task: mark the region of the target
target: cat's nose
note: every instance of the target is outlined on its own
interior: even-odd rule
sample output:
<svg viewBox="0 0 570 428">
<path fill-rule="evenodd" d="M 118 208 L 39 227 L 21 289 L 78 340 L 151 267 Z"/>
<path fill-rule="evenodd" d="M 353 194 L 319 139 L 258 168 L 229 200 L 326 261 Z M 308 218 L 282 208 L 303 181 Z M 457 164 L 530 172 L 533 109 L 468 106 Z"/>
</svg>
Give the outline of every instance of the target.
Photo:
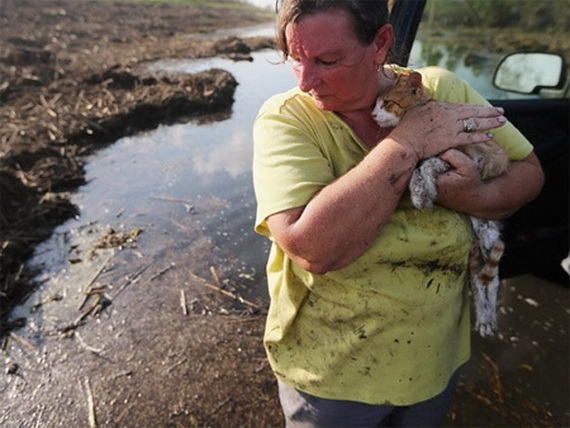
<svg viewBox="0 0 570 428">
<path fill-rule="evenodd" d="M 379 119 L 380 111 L 379 107 L 376 105 L 372 111 L 371 116 L 376 120 L 378 120 Z"/>
</svg>

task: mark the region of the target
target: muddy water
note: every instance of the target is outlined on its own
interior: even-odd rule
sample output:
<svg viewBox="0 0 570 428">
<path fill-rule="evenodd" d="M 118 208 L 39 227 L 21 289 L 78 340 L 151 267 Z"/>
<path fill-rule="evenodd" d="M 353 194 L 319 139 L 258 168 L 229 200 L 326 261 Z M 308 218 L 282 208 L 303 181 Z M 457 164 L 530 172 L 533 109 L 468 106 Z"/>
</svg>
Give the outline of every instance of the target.
<svg viewBox="0 0 570 428">
<path fill-rule="evenodd" d="M 39 246 L 31 264 L 40 270 L 38 278 L 42 285 L 26 304 L 16 310 L 12 317 L 29 316 L 29 310 L 48 299 L 60 299 L 76 309 L 81 292 L 99 272 L 104 273 L 109 258 L 113 258 L 113 269 L 122 269 L 125 277 L 137 270 L 151 264 L 156 272 L 182 263 L 185 267 L 195 264 L 194 272 L 211 281 L 216 274 L 221 283 L 232 278 L 238 283 L 240 296 L 265 299 L 264 266 L 268 247 L 266 242 L 252 231 L 255 211 L 251 172 L 252 148 L 252 124 L 261 103 L 273 93 L 290 88 L 294 83 L 292 73 L 286 64 L 282 64 L 275 50 L 253 53 L 253 61 L 236 62 L 219 58 L 196 60 L 163 61 L 149 66 L 156 72 L 191 73 L 212 68 L 221 68 L 230 71 L 239 83 L 232 110 L 187 123 L 160 127 L 153 131 L 122 139 L 91 157 L 86 166 L 87 185 L 81 187 L 71 200 L 80 207 L 80 216 L 60 226 L 49 240 Z M 62 319 L 61 304 L 57 315 L 44 317 L 39 323 L 49 323 L 50 318 Z M 255 29 L 256 34 L 265 30 Z"/>
</svg>

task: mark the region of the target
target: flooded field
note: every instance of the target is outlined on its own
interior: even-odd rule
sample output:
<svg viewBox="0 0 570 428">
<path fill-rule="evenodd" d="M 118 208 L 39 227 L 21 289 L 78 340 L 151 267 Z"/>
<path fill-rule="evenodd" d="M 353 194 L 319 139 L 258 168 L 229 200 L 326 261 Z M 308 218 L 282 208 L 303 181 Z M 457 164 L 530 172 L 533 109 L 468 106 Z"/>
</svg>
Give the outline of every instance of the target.
<svg viewBox="0 0 570 428">
<path fill-rule="evenodd" d="M 165 255 L 175 248 L 184 256 L 205 261 L 205 271 L 214 266 L 221 275 L 246 279 L 244 293 L 258 298 L 265 294 L 264 271 L 266 243 L 252 231 L 255 207 L 251 175 L 252 146 L 251 128 L 255 115 L 263 100 L 276 91 L 288 88 L 294 83 L 286 65 L 278 64 L 279 58 L 275 52 L 263 51 L 253 55 L 254 61 L 235 62 L 223 59 L 162 61 L 150 67 L 165 72 L 190 73 L 212 68 L 229 69 L 239 82 L 232 110 L 214 117 L 204 117 L 197 121 L 170 126 L 163 126 L 153 131 L 122 139 L 89 159 L 86 169 L 88 184 L 80 188 L 71 200 L 80 208 L 81 215 L 59 227 L 51 239 L 39 246 L 32 264 L 41 270 L 42 290 L 48 290 L 51 283 L 70 283 L 69 275 L 84 270 L 84 262 L 89 262 L 89 248 L 93 248 L 113 230 L 116 235 L 137 232 L 131 243 L 125 243 L 125 251 L 140 255 L 134 257 L 164 268 L 173 262 Z M 209 243 L 202 254 L 193 254 L 191 242 L 199 236 Z M 90 274 L 84 271 L 85 281 Z"/>
</svg>

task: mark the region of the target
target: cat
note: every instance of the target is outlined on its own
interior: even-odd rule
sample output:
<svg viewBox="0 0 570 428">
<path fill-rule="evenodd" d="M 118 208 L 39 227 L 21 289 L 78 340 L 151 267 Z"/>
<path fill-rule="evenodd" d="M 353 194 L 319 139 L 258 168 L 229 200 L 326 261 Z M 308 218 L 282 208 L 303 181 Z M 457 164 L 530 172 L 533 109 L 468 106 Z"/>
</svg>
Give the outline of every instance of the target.
<svg viewBox="0 0 570 428">
<path fill-rule="evenodd" d="M 501 222 L 478 218 L 471 216 L 470 220 L 475 234 L 475 239 L 470 252 L 468 265 L 470 282 L 476 313 L 476 321 L 475 328 L 482 337 L 493 336 L 498 330 L 496 307 L 497 296 L 500 283 L 498 268 L 505 246 L 501 238 Z M 380 127 L 395 127 L 408 109 L 428 103 L 432 99 L 424 92 L 421 74 L 415 71 L 403 71 L 398 77 L 394 87 L 377 99 L 372 115 Z M 421 161 L 413 172 L 409 185 L 412 203 L 415 207 L 420 209 L 432 207 L 437 195 L 436 181 L 438 176 L 449 170 L 450 165 L 437 156 Z M 505 151 L 494 141 L 458 147 L 476 163 L 481 180 L 486 180 L 500 175 L 506 171 L 509 161 Z"/>
</svg>

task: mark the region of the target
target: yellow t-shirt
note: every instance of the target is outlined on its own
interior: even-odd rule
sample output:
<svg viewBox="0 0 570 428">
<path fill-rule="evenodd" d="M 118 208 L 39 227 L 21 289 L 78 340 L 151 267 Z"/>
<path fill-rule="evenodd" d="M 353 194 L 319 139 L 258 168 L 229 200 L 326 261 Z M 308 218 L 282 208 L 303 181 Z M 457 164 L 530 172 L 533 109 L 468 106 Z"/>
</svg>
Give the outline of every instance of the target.
<svg viewBox="0 0 570 428">
<path fill-rule="evenodd" d="M 473 237 L 467 216 L 437 206 L 424 210 L 415 210 L 406 193 L 391 218 L 367 252 L 345 268 L 319 275 L 303 270 L 290 259 L 273 240 L 264 220 L 272 214 L 307 204 L 318 191 L 359 163 L 370 151 L 352 130 L 333 112 L 320 110 L 309 96 L 295 88 L 271 98 L 262 106 L 254 125 L 254 185 L 258 204 L 255 230 L 273 241 L 267 265 L 268 286 L 271 300 L 264 341 L 270 363 L 278 379 L 301 390 L 323 398 L 351 400 L 374 404 L 409 405 L 435 396 L 445 388 L 452 373 L 468 360 L 470 352 L 469 304 L 466 274 L 468 253 Z M 487 102 L 465 83 L 450 73 L 438 68 L 420 69 L 427 92 L 436 99 L 453 102 L 482 104 Z M 511 159 L 522 159 L 532 152 L 532 146 L 515 128 L 508 124 L 495 132 L 497 142 L 505 147 Z"/>
</svg>

